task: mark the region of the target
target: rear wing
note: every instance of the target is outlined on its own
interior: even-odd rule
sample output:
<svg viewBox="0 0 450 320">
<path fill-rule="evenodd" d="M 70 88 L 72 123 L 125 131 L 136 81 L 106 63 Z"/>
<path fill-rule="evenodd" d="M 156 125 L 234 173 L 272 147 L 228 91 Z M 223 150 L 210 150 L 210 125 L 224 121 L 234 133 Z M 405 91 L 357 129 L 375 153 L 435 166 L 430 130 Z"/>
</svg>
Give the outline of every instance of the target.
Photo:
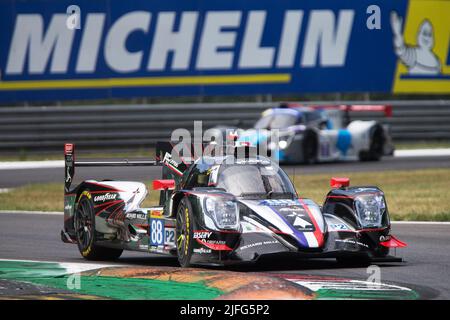
<svg viewBox="0 0 450 320">
<path fill-rule="evenodd" d="M 349 112 L 384 112 L 385 116 L 388 117 L 392 117 L 392 106 L 390 105 L 342 105 L 341 104 L 340 109 Z"/>
<path fill-rule="evenodd" d="M 76 167 L 118 167 L 141 166 L 164 166 L 173 177 L 178 181 L 191 164 L 203 154 L 205 148 L 208 148 L 208 145 L 200 144 L 187 144 L 168 142 L 157 142 L 156 147 L 156 154 L 155 159 L 147 160 L 130 160 L 126 159 L 109 161 L 98 161 L 76 160 L 75 153 L 75 145 L 72 143 L 66 143 L 64 146 L 65 172 L 65 193 L 70 192 L 70 188 L 76 172 Z M 163 169 L 163 176 L 166 176 L 165 171 Z"/>
<path fill-rule="evenodd" d="M 64 146 L 65 172 L 65 192 L 69 192 L 75 173 L 75 167 L 113 167 L 136 166 L 157 166 L 162 164 L 159 160 L 140 160 L 136 161 L 124 159 L 123 160 L 105 161 L 96 161 L 76 160 L 75 153 L 75 145 L 72 143 L 66 143 Z"/>
<path fill-rule="evenodd" d="M 392 105 L 311 105 L 295 103 L 281 103 L 279 107 L 288 108 L 293 107 L 306 106 L 314 109 L 333 110 L 340 110 L 348 112 L 383 112 L 387 118 L 392 116 Z"/>
</svg>

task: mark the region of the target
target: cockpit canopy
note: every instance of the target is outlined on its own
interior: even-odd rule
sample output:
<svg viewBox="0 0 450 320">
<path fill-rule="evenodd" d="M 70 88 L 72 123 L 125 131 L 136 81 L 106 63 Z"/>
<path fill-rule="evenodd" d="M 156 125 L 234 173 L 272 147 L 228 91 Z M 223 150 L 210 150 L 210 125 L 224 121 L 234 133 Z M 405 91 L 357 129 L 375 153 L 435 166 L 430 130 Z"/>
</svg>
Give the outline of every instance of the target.
<svg viewBox="0 0 450 320">
<path fill-rule="evenodd" d="M 286 173 L 276 164 L 266 157 L 258 156 L 254 158 L 240 160 L 224 157 L 218 162 L 212 163 L 204 158 L 200 159 L 189 169 L 184 186 L 185 189 L 189 189 L 205 187 L 214 187 L 222 189 L 231 194 L 239 198 L 252 199 L 294 199 L 297 195 L 295 189 Z"/>
<path fill-rule="evenodd" d="M 262 113 L 262 117 L 255 123 L 254 128 L 257 129 L 284 129 L 296 125 L 319 125 L 327 120 L 326 116 L 322 110 L 315 109 L 307 107 L 298 107 L 294 108 L 275 108 L 269 109 Z"/>
</svg>

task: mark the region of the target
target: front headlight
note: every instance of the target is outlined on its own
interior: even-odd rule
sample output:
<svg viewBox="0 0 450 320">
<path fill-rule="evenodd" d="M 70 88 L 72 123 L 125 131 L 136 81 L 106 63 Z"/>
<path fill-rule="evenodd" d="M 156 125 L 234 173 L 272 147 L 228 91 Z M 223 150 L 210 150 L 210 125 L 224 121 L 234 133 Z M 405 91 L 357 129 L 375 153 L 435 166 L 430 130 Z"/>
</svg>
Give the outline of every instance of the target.
<svg viewBox="0 0 450 320">
<path fill-rule="evenodd" d="M 239 225 L 239 213 L 237 204 L 235 201 L 228 199 L 223 199 L 219 197 L 207 197 L 204 202 L 204 206 L 206 213 L 212 217 L 216 223 L 217 226 L 222 229 L 237 229 Z"/>
<path fill-rule="evenodd" d="M 355 198 L 355 206 L 358 217 L 362 227 L 365 228 L 377 227 L 381 227 L 383 215 L 386 210 L 386 206 L 385 201 L 383 196 L 379 195 L 360 195 Z"/>
<path fill-rule="evenodd" d="M 283 150 L 284 149 L 288 146 L 288 142 L 285 140 L 280 140 L 279 143 L 279 148 Z"/>
</svg>

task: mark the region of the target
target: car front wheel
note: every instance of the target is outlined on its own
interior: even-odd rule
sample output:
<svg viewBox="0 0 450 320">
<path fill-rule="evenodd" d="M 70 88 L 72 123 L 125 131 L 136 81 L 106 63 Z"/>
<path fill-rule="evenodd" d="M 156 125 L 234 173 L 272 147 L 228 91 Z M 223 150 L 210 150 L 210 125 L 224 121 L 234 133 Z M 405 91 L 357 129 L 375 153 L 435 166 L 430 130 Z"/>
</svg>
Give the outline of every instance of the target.
<svg viewBox="0 0 450 320">
<path fill-rule="evenodd" d="M 183 198 L 178 207 L 177 213 L 176 224 L 176 236 L 177 256 L 181 267 L 189 267 L 191 264 L 191 259 L 193 247 L 193 214 L 192 207 L 189 200 L 187 198 Z"/>
</svg>

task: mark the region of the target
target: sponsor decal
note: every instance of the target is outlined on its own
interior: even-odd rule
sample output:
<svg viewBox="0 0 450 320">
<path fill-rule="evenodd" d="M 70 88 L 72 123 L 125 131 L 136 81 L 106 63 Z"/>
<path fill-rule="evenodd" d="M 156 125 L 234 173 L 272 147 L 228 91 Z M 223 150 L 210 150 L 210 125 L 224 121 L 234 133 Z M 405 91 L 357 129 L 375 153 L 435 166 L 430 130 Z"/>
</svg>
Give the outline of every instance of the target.
<svg viewBox="0 0 450 320">
<path fill-rule="evenodd" d="M 166 226 L 165 228 L 164 235 L 164 243 L 166 246 L 173 247 L 175 244 L 175 228 Z"/>
<path fill-rule="evenodd" d="M 211 249 L 207 249 L 202 247 L 203 248 L 199 248 L 193 249 L 193 252 L 199 254 L 208 254 L 212 252 L 212 250 Z"/>
<path fill-rule="evenodd" d="M 242 251 L 245 250 L 256 247 L 261 246 L 267 245 L 278 244 L 278 241 L 274 240 L 270 240 L 272 241 L 265 241 L 257 242 L 250 244 L 239 247 L 238 250 Z"/>
<path fill-rule="evenodd" d="M 209 239 L 212 233 L 213 232 L 207 231 L 194 231 L 193 236 L 194 239 Z"/>
<path fill-rule="evenodd" d="M 145 219 L 143 220 L 147 219 L 147 215 L 145 213 L 135 212 L 131 212 L 126 214 L 126 218 L 131 219 Z"/>
<path fill-rule="evenodd" d="M 162 253 L 164 253 L 164 248 L 161 244 L 161 246 L 150 246 L 148 247 L 149 252 Z"/>
<path fill-rule="evenodd" d="M 361 242 L 357 241 L 353 239 L 336 239 L 335 242 L 348 243 L 350 244 L 362 246 L 366 248 L 369 248 L 369 246 Z"/>
<path fill-rule="evenodd" d="M 226 241 L 222 240 L 214 240 L 198 239 L 199 238 L 196 239 L 199 244 L 203 245 L 208 248 L 213 250 L 222 251 L 229 251 L 233 250 L 231 248 L 227 246 Z"/>
<path fill-rule="evenodd" d="M 239 0 L 228 3 L 225 11 L 220 1 L 200 1 L 194 8 L 190 2 L 179 0 L 156 3 L 152 1 L 136 0 L 135 10 L 122 1 L 102 0 L 95 1 L 79 0 L 77 6 L 83 14 L 68 24 L 66 8 L 72 4 L 67 0 L 35 0 L 36 6 L 30 9 L 27 2 L 6 0 L 0 2 L 0 19 L 3 23 L 0 39 L 1 101 L 55 99 L 55 89 L 59 89 L 57 96 L 62 99 L 146 96 L 233 94 L 325 92 L 413 92 L 448 93 L 450 80 L 449 27 L 447 18 L 450 12 L 450 1 L 423 1 L 413 0 L 379 1 L 376 27 L 370 26 L 372 1 L 366 0 L 354 1 L 350 4 L 339 1 L 265 1 L 256 2 Z"/>
<path fill-rule="evenodd" d="M 345 224 L 341 223 L 330 223 L 328 226 L 328 230 L 331 231 L 345 231 L 350 230 Z"/>
<path fill-rule="evenodd" d="M 314 231 L 315 230 L 314 226 L 306 215 L 306 212 L 304 208 L 296 206 L 292 206 L 288 207 L 277 209 L 278 212 L 284 216 L 284 217 L 296 230 L 304 232 Z"/>
<path fill-rule="evenodd" d="M 381 235 L 379 239 L 380 243 L 381 242 L 389 241 L 391 238 L 391 236 L 390 235 L 386 235 L 386 236 Z"/>
<path fill-rule="evenodd" d="M 178 175 L 182 175 L 184 173 L 178 169 L 179 163 L 173 159 L 172 160 L 172 155 L 168 152 L 166 152 L 162 161 L 165 164 L 170 168 L 175 171 Z"/>
<path fill-rule="evenodd" d="M 163 210 L 157 209 L 150 209 L 149 211 L 149 215 L 152 216 L 157 217 L 161 217 L 163 214 Z"/>
<path fill-rule="evenodd" d="M 397 59 L 397 67 L 395 72 L 393 89 L 394 93 L 413 92 L 426 92 L 430 93 L 449 92 L 450 86 L 450 26 L 447 18 L 450 14 L 450 1 L 410 1 L 406 12 L 392 11 L 390 15 L 390 28 L 394 53 Z"/>
<path fill-rule="evenodd" d="M 107 194 L 99 195 L 94 197 L 94 202 L 105 202 L 111 200 L 116 200 L 117 196 L 117 194 L 115 193 L 105 193 Z"/>
<path fill-rule="evenodd" d="M 284 199 L 267 199 L 259 202 L 260 205 L 271 206 L 294 206 L 299 204 L 296 200 Z"/>
</svg>

